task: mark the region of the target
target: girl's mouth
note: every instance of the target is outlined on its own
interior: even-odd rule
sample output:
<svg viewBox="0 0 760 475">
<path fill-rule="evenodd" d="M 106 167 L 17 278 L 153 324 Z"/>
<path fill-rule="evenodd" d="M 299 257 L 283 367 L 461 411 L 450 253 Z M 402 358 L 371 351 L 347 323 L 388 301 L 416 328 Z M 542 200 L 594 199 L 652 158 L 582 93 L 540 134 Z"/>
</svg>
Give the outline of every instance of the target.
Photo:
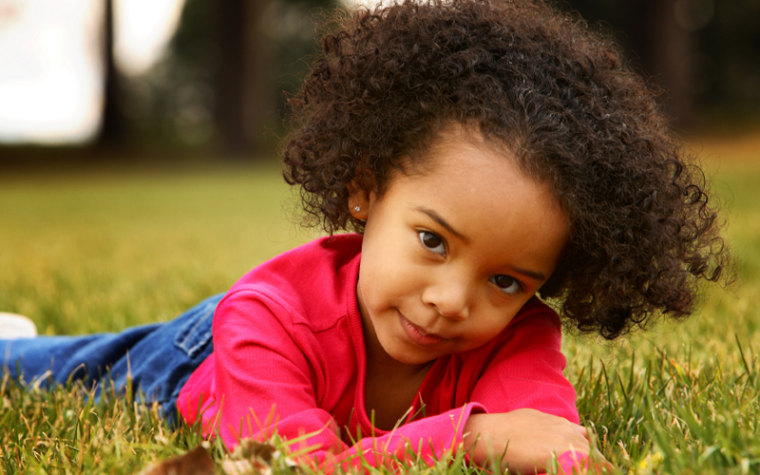
<svg viewBox="0 0 760 475">
<path fill-rule="evenodd" d="M 417 344 L 423 346 L 431 346 L 442 342 L 447 339 L 435 334 L 425 332 L 422 328 L 409 321 L 399 311 L 399 317 L 401 325 L 408 337 Z"/>
</svg>

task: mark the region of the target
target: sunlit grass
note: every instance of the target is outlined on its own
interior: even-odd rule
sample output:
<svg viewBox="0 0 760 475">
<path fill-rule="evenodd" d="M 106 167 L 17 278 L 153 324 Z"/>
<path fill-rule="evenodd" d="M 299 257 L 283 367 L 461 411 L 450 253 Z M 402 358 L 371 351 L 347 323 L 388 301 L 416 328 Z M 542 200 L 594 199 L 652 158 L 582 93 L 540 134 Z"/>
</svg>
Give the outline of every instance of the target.
<svg viewBox="0 0 760 475">
<path fill-rule="evenodd" d="M 583 418 L 597 429 L 604 454 L 620 468 L 636 473 L 760 473 L 760 440 L 757 436 L 760 417 L 760 361 L 757 353 L 760 348 L 760 308 L 757 304 L 757 291 L 760 287 L 760 149 L 752 159 L 742 147 L 740 160 L 730 156 L 730 147 L 724 146 L 719 154 L 712 150 L 704 152 L 704 166 L 710 176 L 727 221 L 724 233 L 735 258 L 736 283 L 729 287 L 706 286 L 699 308 L 692 317 L 682 322 L 659 322 L 644 332 L 637 332 L 611 343 L 584 336 L 568 335 L 564 350 L 569 360 L 567 376 L 575 383 L 579 395 L 578 406 Z"/>
<path fill-rule="evenodd" d="M 277 167 L 271 166 L 258 169 L 243 168 L 150 174 L 135 172 L 117 176 L 100 174 L 68 175 L 59 178 L 24 176 L 0 181 L 0 247 L 0 309 L 33 316 L 42 333 L 71 333 L 121 329 L 126 325 L 170 318 L 203 296 L 226 290 L 241 275 L 256 264 L 308 239 L 309 234 L 295 225 L 295 199 L 279 178 Z"/>
<path fill-rule="evenodd" d="M 297 198 L 283 185 L 276 166 L 195 168 L 187 171 L 136 171 L 0 176 L 0 310 L 29 314 L 37 323 L 41 334 L 64 334 L 119 330 L 130 325 L 168 319 L 210 294 L 223 291 L 252 266 L 315 236 L 297 227 Z M 568 376 L 578 389 L 578 406 L 585 423 L 594 430 L 603 454 L 624 473 L 760 473 L 760 441 L 758 437 L 760 318 L 756 295 L 760 282 L 760 155 L 755 160 L 718 161 L 708 155 L 706 166 L 726 211 L 728 240 L 737 258 L 737 282 L 732 288 L 708 287 L 697 313 L 684 323 L 661 323 L 609 344 L 590 336 L 567 335 Z M 52 392 L 24 391 L 5 378 L 0 389 L 0 472 L 135 472 L 153 460 L 176 455 L 200 443 L 200 437 L 189 427 L 170 431 L 154 410 L 117 397 L 94 404 L 79 387 L 61 388 Z M 416 467 L 416 473 L 458 473 L 467 467 L 462 458 L 432 468 Z M 225 453 L 217 443 L 210 450 L 218 463 Z"/>
</svg>

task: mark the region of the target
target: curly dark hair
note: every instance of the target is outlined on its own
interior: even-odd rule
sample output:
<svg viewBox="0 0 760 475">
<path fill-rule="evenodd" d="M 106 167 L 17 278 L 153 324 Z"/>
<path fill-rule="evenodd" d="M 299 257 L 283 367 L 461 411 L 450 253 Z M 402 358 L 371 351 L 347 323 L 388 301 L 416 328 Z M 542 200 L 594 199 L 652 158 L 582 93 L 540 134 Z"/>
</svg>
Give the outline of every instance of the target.
<svg viewBox="0 0 760 475">
<path fill-rule="evenodd" d="M 700 279 L 718 280 L 728 261 L 728 253 L 717 229 L 716 210 L 709 204 L 703 172 L 695 165 L 687 164 L 643 80 L 624 66 L 616 46 L 608 39 L 589 30 L 581 19 L 558 12 L 541 3 L 525 0 L 414 0 L 357 12 L 337 20 L 322 41 L 322 53 L 292 104 L 297 129 L 284 149 L 284 175 L 287 183 L 300 185 L 304 210 L 330 233 L 340 229 L 362 231 L 364 225 L 349 214 L 347 184 L 353 180 L 382 193 L 392 170 L 413 159 L 447 123 L 473 124 L 487 139 L 503 142 L 516 156 L 522 169 L 537 180 L 549 182 L 571 221 L 571 238 L 556 270 L 540 291 L 541 297 L 555 300 L 563 318 L 582 331 L 596 331 L 610 340 L 636 326 L 643 326 L 656 314 L 682 317 L 692 312 Z"/>
</svg>

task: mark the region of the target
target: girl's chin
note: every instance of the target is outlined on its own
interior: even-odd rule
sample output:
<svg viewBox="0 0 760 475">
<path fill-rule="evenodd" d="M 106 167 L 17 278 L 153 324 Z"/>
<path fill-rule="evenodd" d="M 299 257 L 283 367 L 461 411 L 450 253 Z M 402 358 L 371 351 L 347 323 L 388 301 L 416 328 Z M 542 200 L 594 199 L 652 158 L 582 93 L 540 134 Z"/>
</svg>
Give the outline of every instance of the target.
<svg viewBox="0 0 760 475">
<path fill-rule="evenodd" d="M 442 355 L 438 351 L 434 352 L 430 349 L 422 348 L 407 341 L 400 341 L 396 340 L 396 344 L 391 348 L 385 348 L 387 354 L 394 360 L 399 363 L 410 367 L 415 366 L 421 367 L 427 365 Z"/>
</svg>

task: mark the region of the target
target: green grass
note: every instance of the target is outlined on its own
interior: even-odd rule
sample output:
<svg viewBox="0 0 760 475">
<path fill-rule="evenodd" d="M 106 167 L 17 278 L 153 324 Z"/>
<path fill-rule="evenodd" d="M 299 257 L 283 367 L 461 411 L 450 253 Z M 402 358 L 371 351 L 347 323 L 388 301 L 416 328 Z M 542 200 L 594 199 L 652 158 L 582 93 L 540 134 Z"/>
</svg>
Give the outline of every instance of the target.
<svg viewBox="0 0 760 475">
<path fill-rule="evenodd" d="M 201 169 L 70 173 L 22 173 L 0 176 L 0 310 L 31 315 L 44 335 L 118 330 L 130 325 L 168 319 L 209 294 L 225 290 L 250 267 L 316 235 L 297 226 L 297 199 L 281 182 L 276 166 Z M 698 313 L 683 323 L 661 323 L 609 344 L 591 336 L 566 336 L 567 374 L 578 390 L 578 406 L 585 423 L 594 431 L 603 454 L 623 473 L 760 473 L 759 412 L 760 368 L 760 311 L 755 303 L 760 277 L 760 153 L 751 160 L 706 163 L 730 222 L 725 232 L 737 258 L 738 283 L 729 289 L 707 288 Z M 114 397 L 93 404 L 76 386 L 51 391 L 23 390 L 5 378 L 0 384 L 0 470 L 7 472 L 72 472 L 133 473 L 153 461 L 181 453 L 201 442 L 191 428 L 168 429 L 153 409 Z M 420 473 L 458 473 L 466 466 L 461 458 L 432 469 L 417 467 Z M 215 442 L 210 449 L 217 464 L 224 458 L 224 450 Z"/>
</svg>

